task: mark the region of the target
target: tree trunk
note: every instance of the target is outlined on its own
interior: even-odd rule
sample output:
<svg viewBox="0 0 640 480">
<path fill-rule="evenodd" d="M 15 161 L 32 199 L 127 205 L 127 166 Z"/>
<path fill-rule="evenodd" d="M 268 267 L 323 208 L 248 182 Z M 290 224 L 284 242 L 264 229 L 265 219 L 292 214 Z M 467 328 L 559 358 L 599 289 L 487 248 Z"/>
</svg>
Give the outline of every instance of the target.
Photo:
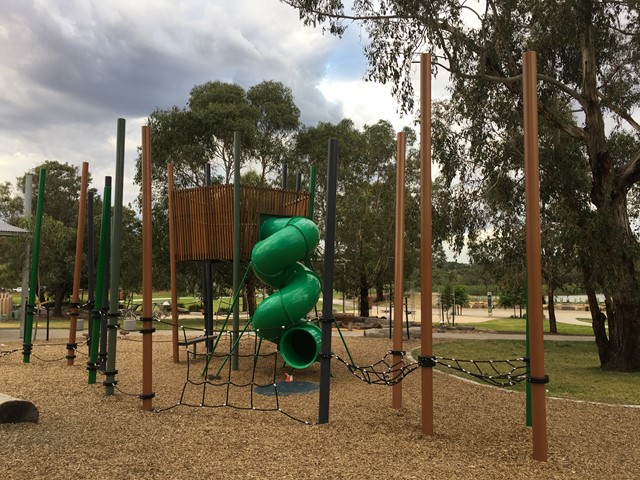
<svg viewBox="0 0 640 480">
<path fill-rule="evenodd" d="M 375 290 L 376 288 L 376 302 L 383 302 L 384 300 L 384 290 L 383 285 L 376 285 Z"/>
<path fill-rule="evenodd" d="M 360 280 L 360 317 L 369 317 L 369 304 L 368 300 L 369 286 L 366 281 L 366 277 L 363 275 Z"/>
<path fill-rule="evenodd" d="M 598 273 L 602 276 L 602 283 L 607 305 L 608 343 L 602 342 L 597 346 L 604 349 L 600 355 L 607 360 L 601 366 L 607 370 L 631 372 L 640 370 L 640 291 L 633 253 L 635 246 L 629 223 L 627 212 L 626 193 L 621 192 L 619 188 L 612 188 L 600 210 L 605 221 L 604 236 L 597 240 L 604 240 L 599 250 L 601 257 Z M 594 325 L 594 333 L 601 339 L 607 338 L 602 317 L 598 316 Z"/>
<path fill-rule="evenodd" d="M 247 284 L 245 283 L 241 289 L 241 301 L 242 299 L 240 306 L 239 311 L 243 312 L 247 312 L 248 299 Z"/>
<path fill-rule="evenodd" d="M 583 83 L 582 87 L 584 100 L 585 117 L 584 138 L 592 175 L 591 200 L 598 213 L 596 238 L 597 246 L 594 257 L 597 263 L 592 268 L 604 293 L 611 301 L 607 308 L 608 316 L 610 356 L 606 353 L 607 343 L 603 341 L 603 317 L 596 314 L 594 327 L 601 359 L 607 359 L 602 365 L 603 369 L 618 371 L 640 371 L 640 287 L 633 253 L 637 247 L 629 222 L 626 197 L 628 190 L 633 184 L 633 179 L 624 169 L 616 170 L 606 136 L 603 109 L 599 99 L 595 39 L 593 23 L 594 14 L 591 8 L 586 8 L 581 43 Z"/>
<path fill-rule="evenodd" d="M 548 294 L 549 298 L 548 305 L 549 323 L 550 327 L 550 333 L 558 334 L 557 325 L 555 312 L 554 295 L 554 288 L 552 282 L 548 282 Z"/>
<path fill-rule="evenodd" d="M 57 317 L 62 317 L 62 307 L 63 299 L 65 292 L 65 288 L 63 284 L 57 284 L 55 291 L 55 297 L 54 304 L 53 315 Z"/>
<path fill-rule="evenodd" d="M 252 317 L 255 312 L 256 308 L 256 299 L 255 295 L 256 285 L 256 278 L 253 272 L 250 272 L 246 280 L 246 297 L 248 309 L 249 316 Z"/>
</svg>

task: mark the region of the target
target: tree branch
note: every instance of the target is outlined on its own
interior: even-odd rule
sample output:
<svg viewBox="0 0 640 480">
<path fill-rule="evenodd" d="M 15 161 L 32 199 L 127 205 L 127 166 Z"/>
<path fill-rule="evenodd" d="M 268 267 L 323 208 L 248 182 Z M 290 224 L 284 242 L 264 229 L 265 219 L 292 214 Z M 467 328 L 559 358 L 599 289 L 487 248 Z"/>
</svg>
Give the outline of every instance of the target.
<svg viewBox="0 0 640 480">
<path fill-rule="evenodd" d="M 621 182 L 626 192 L 630 188 L 636 183 L 640 181 L 640 151 L 638 151 L 633 159 L 624 166 L 621 171 Z"/>
<path fill-rule="evenodd" d="M 598 92 L 598 96 L 601 100 L 603 105 L 618 115 L 623 119 L 627 121 L 627 123 L 637 131 L 640 132 L 640 124 L 634 120 L 630 114 L 626 111 L 619 107 L 607 101 L 606 97 L 602 93 Z"/>
</svg>

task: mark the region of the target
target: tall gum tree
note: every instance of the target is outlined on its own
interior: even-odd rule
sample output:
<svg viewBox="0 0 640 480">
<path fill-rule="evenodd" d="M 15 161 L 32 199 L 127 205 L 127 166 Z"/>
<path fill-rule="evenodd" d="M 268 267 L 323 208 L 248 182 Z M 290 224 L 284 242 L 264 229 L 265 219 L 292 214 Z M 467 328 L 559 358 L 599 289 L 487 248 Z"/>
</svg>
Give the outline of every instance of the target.
<svg viewBox="0 0 640 480">
<path fill-rule="evenodd" d="M 540 2 L 536 0 L 471 2 L 451 0 L 382 0 L 375 2 L 356 0 L 348 7 L 340 0 L 280 0 L 297 9 L 304 24 L 323 27 L 332 34 L 341 35 L 348 24 L 360 23 L 370 38 L 363 50 L 369 64 L 367 77 L 390 84 L 406 110 L 413 108 L 413 88 L 411 80 L 411 64 L 418 52 L 432 51 L 435 72 L 447 71 L 451 79 L 451 93 L 458 122 L 471 121 L 476 130 L 467 139 L 466 153 L 484 150 L 474 141 L 491 139 L 503 132 L 499 122 L 480 124 L 481 113 L 491 120 L 486 110 L 499 110 L 509 105 L 514 110 L 521 111 L 522 55 L 527 49 L 538 52 L 539 114 L 581 144 L 590 172 L 590 200 L 597 219 L 583 224 L 584 234 L 593 239 L 594 248 L 583 250 L 580 260 L 592 294 L 595 287 L 605 294 L 609 333 L 600 327 L 605 316 L 592 307 L 592 316 L 603 369 L 640 372 L 640 282 L 638 278 L 638 237 L 631 224 L 628 201 L 629 193 L 640 180 L 640 124 L 631 112 L 639 105 L 640 32 L 639 5 L 637 1 L 573 0 L 562 2 Z M 622 133 L 631 134 L 635 148 L 629 155 L 614 156 L 613 140 Z M 569 118 L 563 113 L 568 103 L 575 113 Z M 475 155 L 476 167 L 481 168 L 483 159 Z M 471 229 L 483 226 L 478 221 Z"/>
</svg>

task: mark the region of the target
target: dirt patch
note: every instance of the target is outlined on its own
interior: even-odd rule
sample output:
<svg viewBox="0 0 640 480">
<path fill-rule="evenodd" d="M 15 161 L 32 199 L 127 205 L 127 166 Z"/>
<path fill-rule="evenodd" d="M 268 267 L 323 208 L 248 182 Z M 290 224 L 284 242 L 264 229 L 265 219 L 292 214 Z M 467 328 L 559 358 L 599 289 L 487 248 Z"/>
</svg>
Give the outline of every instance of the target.
<svg viewBox="0 0 640 480">
<path fill-rule="evenodd" d="M 278 397 L 260 395 L 241 385 L 252 380 L 252 358 L 240 357 L 240 371 L 230 374 L 234 386 L 226 386 L 228 370 L 222 369 L 220 386 L 187 385 L 184 401 L 190 404 L 218 406 L 214 408 L 176 406 L 185 385 L 186 363 L 172 364 L 170 342 L 158 334 L 154 343 L 154 407 L 167 410 L 156 413 L 141 411 L 139 399 L 125 393 L 138 394 L 141 388 L 141 344 L 131 335 L 118 341 L 117 365 L 119 393 L 106 398 L 100 376 L 96 385 L 87 385 L 86 357 L 80 354 L 74 367 L 66 367 L 64 345 L 34 347 L 31 363 L 24 364 L 19 353 L 0 357 L 0 392 L 33 402 L 40 411 L 39 424 L 0 424 L 0 477 L 4 479 L 48 478 L 190 479 L 198 478 L 321 479 L 463 479 L 636 478 L 640 462 L 640 409 L 548 399 L 549 462 L 531 460 L 531 430 L 524 426 L 525 398 L 522 394 L 480 386 L 440 373 L 434 374 L 435 436 L 423 436 L 420 426 L 420 374 L 417 370 L 403 381 L 403 409 L 391 409 L 391 388 L 370 385 L 355 378 L 345 367 L 335 361 L 332 370 L 330 424 L 314 425 L 318 412 L 318 392 Z M 360 365 L 376 363 L 391 347 L 388 339 L 349 337 L 347 341 L 353 357 Z M 266 345 L 256 367 L 256 380 L 263 382 L 284 381 L 283 371 L 276 369 L 272 346 Z M 294 373 L 294 380 L 318 382 L 320 366 Z M 191 363 L 191 378 L 197 381 L 204 362 Z M 256 343 L 249 339 L 243 340 L 241 354 L 250 354 Z M 335 353 L 348 358 L 338 339 L 333 338 Z M 417 342 L 408 342 L 405 349 L 418 348 Z"/>
</svg>

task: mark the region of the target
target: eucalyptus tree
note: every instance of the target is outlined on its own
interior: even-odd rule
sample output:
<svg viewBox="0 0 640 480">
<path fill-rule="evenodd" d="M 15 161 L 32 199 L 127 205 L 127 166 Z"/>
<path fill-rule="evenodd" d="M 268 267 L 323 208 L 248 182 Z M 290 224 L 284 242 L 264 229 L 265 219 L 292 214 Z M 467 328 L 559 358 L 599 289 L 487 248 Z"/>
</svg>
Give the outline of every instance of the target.
<svg viewBox="0 0 640 480">
<path fill-rule="evenodd" d="M 389 283 L 393 280 L 396 170 L 396 133 L 388 122 L 380 121 L 372 125 L 366 125 L 359 131 L 351 120 L 345 119 L 337 124 L 321 123 L 317 126 L 303 129 L 298 136 L 296 151 L 299 157 L 309 164 L 316 165 L 319 172 L 316 198 L 322 213 L 317 219 L 324 229 L 324 209 L 327 145 L 329 138 L 338 139 L 339 160 L 338 165 L 336 247 L 336 288 L 359 296 L 359 309 L 362 316 L 369 316 L 369 290 Z M 407 189 L 406 193 L 408 245 L 406 277 L 410 276 L 415 265 L 417 238 L 417 208 L 415 186 L 419 183 L 415 166 L 416 155 L 414 151 L 407 163 Z M 409 130 L 409 142 L 413 143 L 415 135 Z"/>
<path fill-rule="evenodd" d="M 606 317 L 609 328 L 608 338 L 601 328 L 595 329 L 603 368 L 621 371 L 640 371 L 640 281 L 638 273 L 638 231 L 630 222 L 629 197 L 640 180 L 639 123 L 631 113 L 640 102 L 640 5 L 634 1 L 571 0 L 563 2 L 544 2 L 529 0 L 501 2 L 489 0 L 475 4 L 458 0 L 419 1 L 409 0 L 354 1 L 348 9 L 341 0 L 282 0 L 299 10 L 303 23 L 321 26 L 340 36 L 348 25 L 357 22 L 365 28 L 369 41 L 363 50 L 369 64 L 368 78 L 390 84 L 405 108 L 411 109 L 413 101 L 411 66 L 417 52 L 432 51 L 436 73 L 446 71 L 451 77 L 451 103 L 458 135 L 455 145 L 435 156 L 444 169 L 455 171 L 460 179 L 469 179 L 472 168 L 478 175 L 487 174 L 488 168 L 505 168 L 494 158 L 493 142 L 521 123 L 522 114 L 522 57 L 525 50 L 538 51 L 539 115 L 580 144 L 590 183 L 587 193 L 595 218 L 582 225 L 584 236 L 593 238 L 591 248 L 582 249 L 580 260 L 593 286 L 603 292 L 607 298 Z M 458 230 L 472 236 L 486 226 L 487 220 L 472 219 Z M 635 147 L 628 151 L 616 149 L 616 139 L 622 135 L 632 136 Z M 593 326 L 605 316 L 592 308 Z M 573 108 L 573 115 L 566 116 L 566 104 Z"/>
<path fill-rule="evenodd" d="M 281 164 L 291 146 L 294 135 L 300 125 L 300 110 L 296 105 L 291 90 L 280 82 L 270 81 L 264 81 L 252 87 L 247 92 L 247 97 L 250 103 L 258 112 L 256 127 L 253 155 L 260 165 L 260 185 L 264 185 L 266 176 Z"/>
<path fill-rule="evenodd" d="M 169 288 L 168 255 L 168 211 L 167 164 L 173 164 L 175 189 L 201 187 L 206 185 L 205 166 L 210 164 L 213 184 L 230 183 L 233 172 L 234 150 L 234 132 L 239 132 L 241 137 L 241 166 L 252 160 L 258 160 L 263 167 L 263 175 L 267 173 L 282 152 L 284 141 L 293 128 L 297 127 L 299 113 L 290 91 L 282 83 L 266 81 L 252 87 L 247 91 L 239 85 L 215 80 L 192 87 L 187 105 L 183 107 L 176 106 L 166 109 L 157 109 L 150 114 L 147 122 L 151 129 L 151 144 L 153 195 L 152 205 L 154 225 L 153 235 L 154 269 L 159 272 L 155 280 L 159 288 Z M 182 261 L 177 267 L 182 278 L 188 277 L 189 288 L 196 284 L 197 266 Z M 141 158 L 139 154 L 135 182 L 141 185 Z"/>
</svg>

